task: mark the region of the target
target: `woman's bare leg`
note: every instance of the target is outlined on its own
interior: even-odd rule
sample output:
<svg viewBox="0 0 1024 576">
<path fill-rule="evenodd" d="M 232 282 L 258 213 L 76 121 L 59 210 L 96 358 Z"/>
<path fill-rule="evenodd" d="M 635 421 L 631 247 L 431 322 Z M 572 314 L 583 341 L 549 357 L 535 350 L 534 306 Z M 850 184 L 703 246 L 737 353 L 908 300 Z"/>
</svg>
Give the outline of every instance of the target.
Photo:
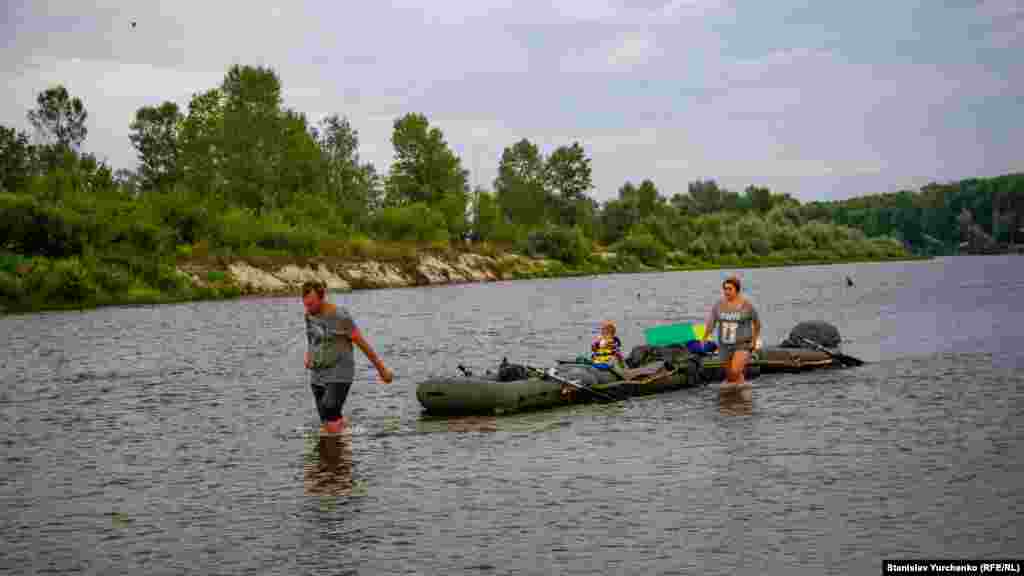
<svg viewBox="0 0 1024 576">
<path fill-rule="evenodd" d="M 725 374 L 725 380 L 720 384 L 720 389 L 725 390 L 731 390 L 737 385 L 734 367 L 735 361 L 735 354 L 733 354 L 728 357 L 723 365 L 723 367 Z"/>
<path fill-rule="evenodd" d="M 732 360 L 733 370 L 735 377 L 734 383 L 735 382 L 737 386 L 750 386 L 745 380 L 745 369 L 749 361 L 750 355 L 750 351 L 739 350 L 734 353 Z"/>
</svg>

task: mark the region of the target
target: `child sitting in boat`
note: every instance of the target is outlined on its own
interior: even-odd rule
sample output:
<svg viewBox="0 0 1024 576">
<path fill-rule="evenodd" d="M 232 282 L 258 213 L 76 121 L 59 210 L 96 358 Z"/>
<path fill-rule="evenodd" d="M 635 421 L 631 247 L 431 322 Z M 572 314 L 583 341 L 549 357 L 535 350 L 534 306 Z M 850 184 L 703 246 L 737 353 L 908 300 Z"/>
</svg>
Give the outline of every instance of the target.
<svg viewBox="0 0 1024 576">
<path fill-rule="evenodd" d="M 591 366 L 610 372 L 620 379 L 624 378 L 624 373 L 622 369 L 624 358 L 621 351 L 623 342 L 616 336 L 616 328 L 614 323 L 610 321 L 602 322 L 601 335 L 594 340 L 591 347 Z M 561 394 L 564 399 L 570 400 L 576 389 L 564 383 L 561 387 Z"/>
<path fill-rule="evenodd" d="M 616 328 L 614 323 L 610 321 L 602 323 L 601 334 L 592 344 L 591 362 L 594 367 L 619 372 L 619 368 L 624 360 L 621 350 L 622 346 L 621 340 L 616 335 Z"/>
</svg>

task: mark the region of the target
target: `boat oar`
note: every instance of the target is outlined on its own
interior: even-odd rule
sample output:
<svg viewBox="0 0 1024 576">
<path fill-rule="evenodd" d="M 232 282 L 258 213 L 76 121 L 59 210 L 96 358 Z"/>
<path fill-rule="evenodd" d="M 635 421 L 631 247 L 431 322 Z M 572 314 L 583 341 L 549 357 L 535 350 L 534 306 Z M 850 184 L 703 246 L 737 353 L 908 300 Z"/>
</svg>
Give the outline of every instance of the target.
<svg viewBox="0 0 1024 576">
<path fill-rule="evenodd" d="M 571 360 L 560 359 L 556 361 L 560 365 L 566 365 L 587 366 L 594 367 L 593 362 L 583 362 L 577 359 Z M 626 380 L 626 377 L 619 364 L 609 365 L 606 369 L 611 373 L 621 380 Z"/>
<path fill-rule="evenodd" d="M 576 381 L 567 379 L 556 375 L 553 368 L 546 371 L 540 369 L 532 366 L 525 365 L 526 369 L 539 375 L 543 378 L 548 378 L 554 381 L 571 386 L 577 389 L 603 398 L 612 402 L 617 402 L 617 399 L 598 391 L 580 384 Z"/>
<path fill-rule="evenodd" d="M 842 364 L 850 367 L 863 365 L 865 362 L 856 358 L 845 354 L 833 352 L 818 343 L 806 338 L 797 335 L 798 340 L 802 341 L 814 349 L 825 353 L 831 357 L 837 360 Z"/>
</svg>

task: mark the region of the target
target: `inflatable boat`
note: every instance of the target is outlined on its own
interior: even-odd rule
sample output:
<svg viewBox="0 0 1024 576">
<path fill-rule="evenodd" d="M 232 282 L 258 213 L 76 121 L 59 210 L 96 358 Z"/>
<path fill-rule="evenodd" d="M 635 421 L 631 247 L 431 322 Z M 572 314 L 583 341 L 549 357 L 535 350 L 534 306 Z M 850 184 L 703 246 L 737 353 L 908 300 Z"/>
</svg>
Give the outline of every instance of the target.
<svg viewBox="0 0 1024 576">
<path fill-rule="evenodd" d="M 583 356 L 571 361 L 561 361 L 547 369 L 527 364 L 511 364 L 504 359 L 497 370 L 476 374 L 462 367 L 463 374 L 434 377 L 418 383 L 416 391 L 417 398 L 426 413 L 439 415 L 502 414 L 550 408 L 569 404 L 616 401 L 631 397 L 654 394 L 721 381 L 724 377 L 723 360 L 716 355 L 695 354 L 687 346 L 658 344 L 635 346 L 626 359 L 627 367 L 617 373 L 589 365 Z M 799 324 L 786 340 L 777 346 L 762 348 L 754 353 L 745 373 L 747 379 L 755 379 L 765 373 L 792 372 L 836 368 L 850 365 L 838 350 L 840 340 L 836 328 L 824 323 L 815 322 Z"/>
</svg>

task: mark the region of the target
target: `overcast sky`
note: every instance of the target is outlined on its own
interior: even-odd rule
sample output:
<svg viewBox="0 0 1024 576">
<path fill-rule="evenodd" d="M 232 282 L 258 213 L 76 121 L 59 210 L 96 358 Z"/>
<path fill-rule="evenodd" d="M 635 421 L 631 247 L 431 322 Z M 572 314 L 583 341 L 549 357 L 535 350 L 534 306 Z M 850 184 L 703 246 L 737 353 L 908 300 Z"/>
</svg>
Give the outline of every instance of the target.
<svg viewBox="0 0 1024 576">
<path fill-rule="evenodd" d="M 546 152 L 578 139 L 592 158 L 596 199 L 610 199 L 623 182 L 651 178 L 666 196 L 686 189 L 687 181 L 712 178 L 735 191 L 756 183 L 807 201 L 917 188 L 925 183 L 1024 171 L 1024 3 L 1019 0 L 828 1 L 636 0 L 447 0 L 351 2 L 172 1 L 8 0 L 2 24 L 0 123 L 28 130 L 26 115 L 38 93 L 58 82 L 83 99 L 89 113 L 86 149 L 118 168 L 135 168 L 137 160 L 127 134 L 136 109 L 171 99 L 186 109 L 191 94 L 217 86 L 231 63 L 272 66 L 282 79 L 285 104 L 315 121 L 332 112 L 347 116 L 359 132 L 361 156 L 385 172 L 392 156 L 390 138 L 395 117 L 418 111 L 440 128 L 471 174 L 471 183 L 491 186 L 502 149 L 525 136 Z"/>
</svg>

